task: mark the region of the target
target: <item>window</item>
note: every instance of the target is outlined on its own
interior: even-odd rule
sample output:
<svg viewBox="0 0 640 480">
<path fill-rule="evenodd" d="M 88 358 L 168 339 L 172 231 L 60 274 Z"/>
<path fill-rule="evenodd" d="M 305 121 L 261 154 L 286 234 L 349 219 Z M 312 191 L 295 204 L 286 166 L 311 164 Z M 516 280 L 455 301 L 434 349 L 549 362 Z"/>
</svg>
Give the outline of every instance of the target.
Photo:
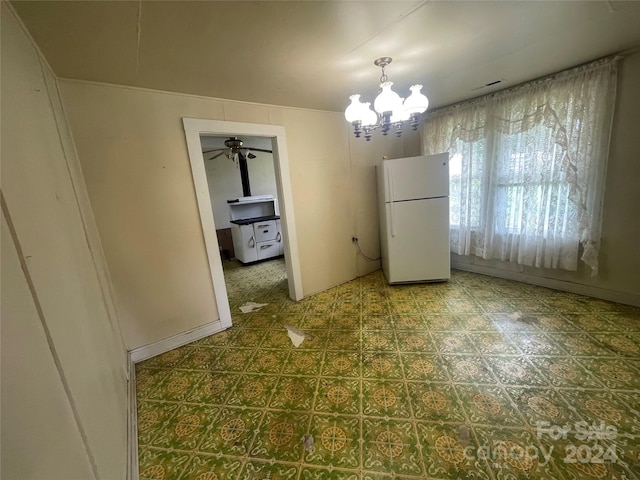
<svg viewBox="0 0 640 480">
<path fill-rule="evenodd" d="M 606 59 L 502 92 L 439 110 L 428 116 L 423 128 L 423 149 L 426 154 L 448 151 L 450 155 L 450 225 L 451 251 L 461 255 L 472 255 L 537 267 L 576 270 L 580 259 L 597 274 L 601 225 L 603 189 L 609 138 L 615 96 L 616 64 L 614 60 Z"/>
</svg>

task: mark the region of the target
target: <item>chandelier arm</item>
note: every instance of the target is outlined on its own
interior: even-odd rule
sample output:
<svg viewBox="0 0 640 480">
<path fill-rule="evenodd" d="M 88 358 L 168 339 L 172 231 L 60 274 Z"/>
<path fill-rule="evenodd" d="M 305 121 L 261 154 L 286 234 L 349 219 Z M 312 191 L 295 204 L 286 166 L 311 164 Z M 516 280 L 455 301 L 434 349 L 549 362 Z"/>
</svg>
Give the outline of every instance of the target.
<svg viewBox="0 0 640 480">
<path fill-rule="evenodd" d="M 416 113 L 412 113 L 411 116 L 411 126 L 413 131 L 416 131 L 419 125 L 419 115 L 421 114 Z"/>
<path fill-rule="evenodd" d="M 360 136 L 363 130 L 361 121 L 353 121 L 352 124 L 354 128 L 354 134 L 356 138 L 360 138 Z"/>
<path fill-rule="evenodd" d="M 372 137 L 372 132 L 376 127 L 365 127 L 365 137 L 366 141 L 370 141 Z"/>
</svg>

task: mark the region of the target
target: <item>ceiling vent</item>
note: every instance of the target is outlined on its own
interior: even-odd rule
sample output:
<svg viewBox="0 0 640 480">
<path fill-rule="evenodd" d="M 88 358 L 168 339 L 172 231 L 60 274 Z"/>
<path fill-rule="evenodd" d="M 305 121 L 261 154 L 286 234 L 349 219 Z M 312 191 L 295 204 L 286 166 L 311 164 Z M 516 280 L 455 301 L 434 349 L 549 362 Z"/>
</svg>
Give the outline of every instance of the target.
<svg viewBox="0 0 640 480">
<path fill-rule="evenodd" d="M 473 88 L 470 90 L 474 91 L 477 91 L 488 87 L 492 87 L 506 82 L 505 78 L 502 78 L 495 80 Z"/>
</svg>

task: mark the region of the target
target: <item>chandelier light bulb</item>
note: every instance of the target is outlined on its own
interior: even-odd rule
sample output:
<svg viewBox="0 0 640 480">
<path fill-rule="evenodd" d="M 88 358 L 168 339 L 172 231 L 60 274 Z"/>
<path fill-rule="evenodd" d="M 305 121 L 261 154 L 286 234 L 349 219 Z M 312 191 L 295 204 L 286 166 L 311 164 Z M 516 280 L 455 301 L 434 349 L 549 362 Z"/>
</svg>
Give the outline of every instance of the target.
<svg viewBox="0 0 640 480">
<path fill-rule="evenodd" d="M 398 107 L 402 105 L 402 99 L 398 94 L 391 89 L 393 82 L 387 81 L 380 84 L 382 91 L 376 98 L 374 102 L 374 109 L 381 114 L 388 112 L 392 112 L 398 109 Z"/>
<path fill-rule="evenodd" d="M 352 123 L 363 120 L 363 116 L 365 105 L 366 104 L 360 103 L 360 94 L 350 95 L 351 104 L 346 108 L 345 113 L 345 119 L 350 123 Z"/>
<path fill-rule="evenodd" d="M 391 123 L 402 122 L 408 120 L 410 117 L 410 113 L 405 110 L 404 105 L 402 102 L 399 107 L 395 110 L 393 112 L 390 119 Z M 405 100 L 403 99 L 401 98 L 401 100 Z"/>
<path fill-rule="evenodd" d="M 407 115 L 407 119 L 411 114 L 419 114 L 424 112 L 427 110 L 429 103 L 428 99 L 425 95 L 421 93 L 422 85 L 417 84 L 410 87 L 411 94 L 404 102 L 404 109 Z"/>
<path fill-rule="evenodd" d="M 374 111 L 370 107 L 370 102 L 363 103 L 363 110 L 364 114 L 362 120 L 362 127 L 372 126 L 376 124 L 378 120 L 378 117 Z"/>
</svg>

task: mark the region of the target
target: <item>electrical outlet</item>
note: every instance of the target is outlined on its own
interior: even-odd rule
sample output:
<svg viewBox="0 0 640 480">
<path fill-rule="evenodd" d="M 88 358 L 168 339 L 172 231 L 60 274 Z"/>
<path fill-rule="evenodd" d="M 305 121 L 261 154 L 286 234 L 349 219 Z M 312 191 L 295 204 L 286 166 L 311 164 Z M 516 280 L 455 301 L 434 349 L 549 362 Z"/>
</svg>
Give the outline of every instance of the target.
<svg viewBox="0 0 640 480">
<path fill-rule="evenodd" d="M 352 242 L 354 243 L 358 242 L 358 238 L 355 236 L 352 237 Z"/>
</svg>

